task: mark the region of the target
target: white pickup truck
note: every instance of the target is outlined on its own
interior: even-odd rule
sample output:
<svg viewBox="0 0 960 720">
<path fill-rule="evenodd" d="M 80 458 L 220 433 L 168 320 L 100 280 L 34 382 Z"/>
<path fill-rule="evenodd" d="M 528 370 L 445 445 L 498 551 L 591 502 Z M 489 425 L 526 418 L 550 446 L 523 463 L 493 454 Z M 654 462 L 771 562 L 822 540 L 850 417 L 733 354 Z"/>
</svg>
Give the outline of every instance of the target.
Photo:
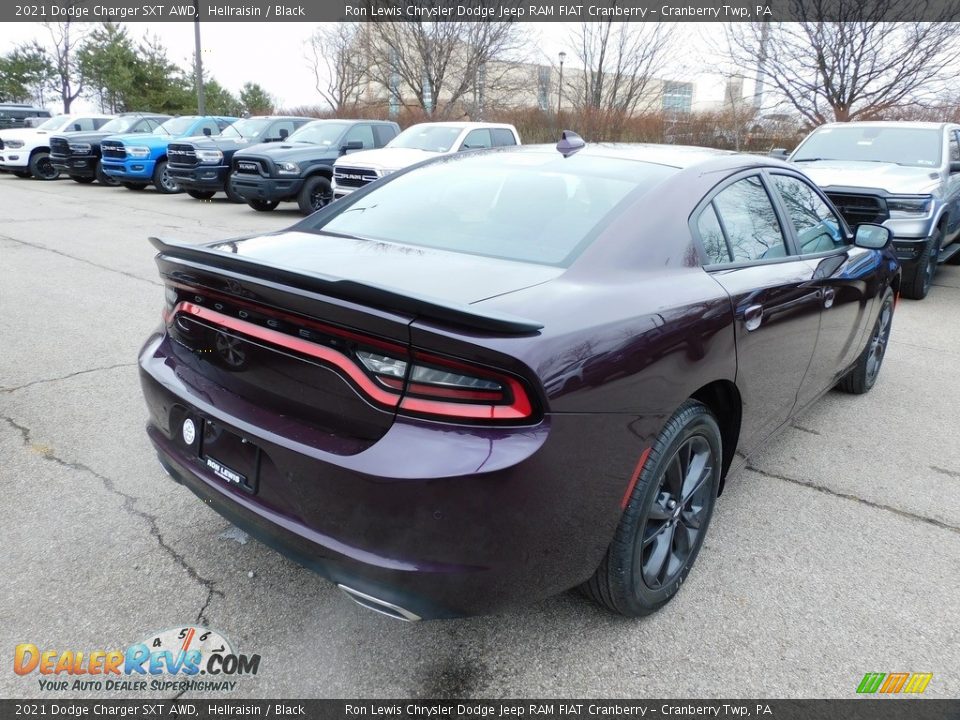
<svg viewBox="0 0 960 720">
<path fill-rule="evenodd" d="M 24 128 L 4 130 L 0 131 L 0 170 L 12 172 L 19 177 L 32 177 L 42 180 L 56 180 L 60 171 L 52 165 L 49 156 L 50 150 L 49 145 L 50 137 L 57 134 L 96 130 L 113 118 L 113 115 L 56 115 L 35 128 Z"/>
<path fill-rule="evenodd" d="M 334 198 L 340 198 L 384 176 L 434 156 L 484 148 L 521 145 L 520 137 L 513 125 L 506 124 L 475 122 L 436 122 L 413 125 L 402 132 L 383 148 L 351 153 L 336 161 L 333 168 Z"/>
</svg>

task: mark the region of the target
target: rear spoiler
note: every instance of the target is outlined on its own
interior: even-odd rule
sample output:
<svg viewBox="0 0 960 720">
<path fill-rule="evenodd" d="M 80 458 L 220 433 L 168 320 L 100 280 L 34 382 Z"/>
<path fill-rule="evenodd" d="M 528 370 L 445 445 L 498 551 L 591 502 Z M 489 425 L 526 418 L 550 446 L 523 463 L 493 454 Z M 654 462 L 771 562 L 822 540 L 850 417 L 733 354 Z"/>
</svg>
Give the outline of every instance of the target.
<svg viewBox="0 0 960 720">
<path fill-rule="evenodd" d="M 206 267 L 240 274 L 247 277 L 279 284 L 300 291 L 314 293 L 360 303 L 381 309 L 408 313 L 421 317 L 499 334 L 522 335 L 536 333 L 544 327 L 541 323 L 506 314 L 479 310 L 471 306 L 413 294 L 383 286 L 361 283 L 316 273 L 307 274 L 266 264 L 206 247 L 148 237 L 150 242 L 164 258 L 194 263 Z"/>
</svg>

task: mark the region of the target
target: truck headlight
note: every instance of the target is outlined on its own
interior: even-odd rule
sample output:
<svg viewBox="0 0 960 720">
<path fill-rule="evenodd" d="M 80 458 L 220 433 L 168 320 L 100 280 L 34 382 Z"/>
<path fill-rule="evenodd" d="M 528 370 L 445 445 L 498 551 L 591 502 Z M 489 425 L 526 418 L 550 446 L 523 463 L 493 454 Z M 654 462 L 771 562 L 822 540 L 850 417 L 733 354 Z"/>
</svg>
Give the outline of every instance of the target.
<svg viewBox="0 0 960 720">
<path fill-rule="evenodd" d="M 381 169 L 376 171 L 376 174 L 381 178 L 393 173 L 397 171 L 393 169 Z"/>
<path fill-rule="evenodd" d="M 138 146 L 132 146 L 125 149 L 129 156 L 133 158 L 141 159 L 149 157 L 150 153 L 150 149 L 148 147 Z"/>
<path fill-rule="evenodd" d="M 905 196 L 901 197 L 893 197 L 887 198 L 887 207 L 891 218 L 914 218 L 926 216 L 931 208 L 932 200 L 930 196 Z"/>
<path fill-rule="evenodd" d="M 298 164 L 291 162 L 282 162 L 277 164 L 277 170 L 279 174 L 286 174 L 299 175 L 300 171 Z"/>
<path fill-rule="evenodd" d="M 8 149 L 19 149 L 23 147 L 24 143 L 23 141 L 15 140 L 5 141 L 5 147 Z"/>
<path fill-rule="evenodd" d="M 196 156 L 199 162 L 203 164 L 219 164 L 223 158 L 223 153 L 219 150 L 196 150 Z"/>
<path fill-rule="evenodd" d="M 79 154 L 86 154 L 90 152 L 92 148 L 90 144 L 86 143 L 70 143 L 69 147 L 72 153 Z"/>
</svg>

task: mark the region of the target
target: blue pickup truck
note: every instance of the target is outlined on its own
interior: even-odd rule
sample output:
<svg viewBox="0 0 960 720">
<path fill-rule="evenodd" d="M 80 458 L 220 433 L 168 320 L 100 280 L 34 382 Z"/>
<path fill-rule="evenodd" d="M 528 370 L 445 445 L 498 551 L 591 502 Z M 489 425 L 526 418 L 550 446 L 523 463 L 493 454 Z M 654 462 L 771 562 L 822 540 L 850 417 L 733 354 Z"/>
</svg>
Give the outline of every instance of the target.
<svg viewBox="0 0 960 720">
<path fill-rule="evenodd" d="M 167 171 L 167 146 L 174 139 L 197 136 L 217 136 L 238 118 L 215 116 L 181 116 L 169 119 L 158 127 L 155 134 L 125 134 L 108 137 L 101 141 L 101 165 L 104 172 L 131 190 L 141 190 L 152 183 L 159 192 L 166 194 L 180 192 L 180 187 Z"/>
</svg>

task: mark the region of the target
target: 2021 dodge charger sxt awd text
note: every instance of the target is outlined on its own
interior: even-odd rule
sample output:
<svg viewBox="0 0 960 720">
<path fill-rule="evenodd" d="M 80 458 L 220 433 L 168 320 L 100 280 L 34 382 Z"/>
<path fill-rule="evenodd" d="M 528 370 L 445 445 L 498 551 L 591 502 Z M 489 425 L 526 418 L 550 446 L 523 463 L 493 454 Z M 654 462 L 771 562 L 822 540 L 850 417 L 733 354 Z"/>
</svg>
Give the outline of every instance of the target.
<svg viewBox="0 0 960 720">
<path fill-rule="evenodd" d="M 321 210 L 286 231 L 196 246 L 153 239 L 167 294 L 162 327 L 147 340 L 139 359 L 149 413 L 148 433 L 166 470 L 236 525 L 329 578 L 364 606 L 407 620 L 490 612 L 511 603 L 549 596 L 578 585 L 610 610 L 633 616 L 653 612 L 674 596 L 696 559 L 724 479 L 790 418 L 835 385 L 858 394 L 872 387 L 882 362 L 900 279 L 887 228 L 865 224 L 851 232 L 819 190 L 793 166 L 771 159 L 680 147 L 590 146 L 571 134 L 554 147 L 530 146 L 454 155 L 401 171 Z"/>
</svg>

